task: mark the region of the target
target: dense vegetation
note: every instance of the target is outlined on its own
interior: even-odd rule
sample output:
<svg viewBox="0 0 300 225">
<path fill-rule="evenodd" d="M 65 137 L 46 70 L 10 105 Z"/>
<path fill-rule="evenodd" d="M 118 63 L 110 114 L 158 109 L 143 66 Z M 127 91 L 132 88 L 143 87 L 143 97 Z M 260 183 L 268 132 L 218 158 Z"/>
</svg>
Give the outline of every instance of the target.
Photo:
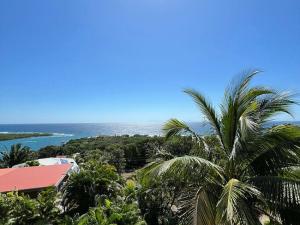
<svg viewBox="0 0 300 225">
<path fill-rule="evenodd" d="M 165 137 L 151 137 L 142 135 L 84 138 L 70 141 L 62 146 L 49 146 L 36 152 L 20 145 L 14 145 L 9 152 L 3 153 L 1 167 L 10 167 L 15 164 L 25 162 L 30 166 L 35 166 L 34 159 L 62 155 L 73 157 L 80 166 L 80 172 L 70 176 L 61 192 L 57 193 L 50 189 L 40 193 L 37 197 L 16 193 L 0 194 L 0 224 L 20 225 L 25 224 L 100 225 L 189 225 L 259 225 L 263 224 L 278 225 L 300 225 L 300 127 L 290 124 L 268 126 L 268 122 L 280 113 L 290 113 L 290 108 L 295 102 L 291 95 L 260 87 L 252 87 L 248 84 L 258 71 L 251 71 L 242 76 L 237 84 L 232 83 L 226 91 L 224 100 L 219 111 L 214 108 L 203 95 L 193 90 L 185 90 L 194 100 L 210 125 L 211 133 L 205 136 L 200 136 L 185 123 L 173 118 L 164 125 Z"/>
<path fill-rule="evenodd" d="M 36 152 L 31 151 L 28 147 L 25 147 L 18 144 L 12 146 L 10 151 L 3 153 L 4 156 L 1 161 L 2 167 L 10 167 L 16 164 L 27 162 L 28 166 L 32 166 L 36 165 L 34 160 L 38 158 L 49 157 L 53 157 L 59 155 L 64 155 L 74 157 L 80 166 L 81 170 L 79 174 L 73 174 L 68 180 L 61 194 L 54 196 L 50 196 L 46 201 L 53 202 L 59 202 L 63 206 L 63 210 L 57 208 L 57 204 L 52 211 L 55 212 L 52 216 L 56 220 L 51 220 L 48 224 L 115 224 L 119 225 L 132 224 L 147 224 L 143 219 L 143 213 L 151 223 L 151 217 L 158 214 L 162 217 L 160 206 L 162 199 L 156 200 L 150 200 L 152 193 L 149 193 L 145 190 L 141 190 L 134 180 L 127 181 L 119 175 L 125 172 L 130 172 L 143 167 L 147 163 L 153 161 L 156 157 L 161 156 L 177 155 L 180 156 L 197 150 L 198 146 L 193 142 L 192 137 L 178 137 L 168 140 L 162 137 L 153 137 L 136 135 L 134 136 L 121 136 L 105 137 L 85 138 L 71 141 L 62 146 L 49 146 Z M 3 224 L 10 224 L 6 221 L 11 221 L 11 224 L 39 224 L 40 220 L 39 203 L 36 198 L 30 198 L 29 196 L 15 193 L 12 193 L 2 196 L 0 203 L 8 214 L 3 215 Z M 23 202 L 19 203 L 30 208 L 25 208 L 23 214 L 25 215 L 19 220 L 13 220 L 15 213 L 10 201 L 14 201 L 17 195 Z M 155 204 L 157 208 L 151 207 L 151 213 L 148 212 L 147 207 L 150 204 Z M 106 222 L 101 223 L 96 221 L 100 218 Z M 143 201 L 143 206 L 137 203 Z M 131 174 L 132 179 L 134 179 L 134 174 Z M 164 208 L 169 208 L 165 204 Z"/>
<path fill-rule="evenodd" d="M 152 161 L 154 155 L 161 150 L 169 152 L 176 155 L 183 155 L 187 153 L 198 146 L 193 142 L 191 137 L 177 137 L 166 141 L 165 138 L 156 136 L 152 137 L 139 135 L 131 136 L 125 135 L 123 136 L 103 136 L 91 138 L 84 138 L 70 141 L 62 146 L 48 146 L 38 151 L 36 157 L 41 158 L 50 157 L 58 155 L 66 155 L 81 154 L 78 158 L 79 163 L 81 159 L 98 159 L 101 161 L 105 161 L 115 166 L 119 172 L 130 171 L 143 167 L 147 163 Z"/>
<path fill-rule="evenodd" d="M 23 138 L 38 137 L 46 136 L 50 136 L 53 134 L 47 133 L 0 133 L 0 141 L 10 140 Z"/>
<path fill-rule="evenodd" d="M 161 137 L 137 136 L 123 136 L 105 137 L 85 138 L 71 141 L 62 146 L 49 146 L 36 152 L 31 151 L 28 147 L 21 146 L 20 144 L 13 145 L 9 152 L 4 152 L 1 161 L 2 167 L 10 167 L 16 164 L 26 162 L 28 166 L 36 166 L 35 159 L 46 157 L 53 157 L 59 155 L 65 155 L 75 158 L 81 169 L 80 173 L 71 175 L 61 193 L 49 196 L 42 192 L 41 194 L 47 197 L 46 201 L 50 203 L 56 202 L 53 209 L 49 210 L 50 215 L 45 220 L 46 215 L 39 211 L 40 204 L 46 205 L 36 200 L 39 198 L 33 198 L 26 195 L 16 193 L 2 194 L 0 204 L 3 208 L 2 215 L 3 220 L 1 224 L 41 224 L 41 217 L 44 218 L 44 224 L 96 224 L 139 225 L 146 224 L 143 214 L 148 215 L 149 219 L 155 214 L 160 213 L 160 201 L 153 199 L 158 208 L 151 209 L 151 213 L 147 212 L 147 205 L 152 203 L 146 199 L 152 195 L 145 190 L 141 190 L 135 180 L 134 173 L 128 174 L 133 180 L 127 180 L 122 177 L 123 172 L 131 172 L 143 167 L 149 162 L 153 161 L 156 157 L 164 155 L 183 155 L 198 149 L 197 145 L 193 142 L 192 137 L 176 137 L 169 140 Z M 18 195 L 18 204 L 24 209 L 20 212 L 23 216 L 18 216 L 12 203 L 16 201 Z M 138 203 L 143 201 L 143 207 Z M 58 203 L 64 208 L 58 208 Z M 97 221 L 100 217 L 102 222 Z"/>
<path fill-rule="evenodd" d="M 141 216 L 136 197 L 136 186 L 134 181 L 128 180 L 126 183 L 121 176 L 117 174 L 115 169 L 111 166 L 107 164 L 97 163 L 97 167 L 103 169 L 95 174 L 93 168 L 84 167 L 80 173 L 71 175 L 70 179 L 61 194 L 50 188 L 39 193 L 37 197 L 31 197 L 28 195 L 15 192 L 4 194 L 0 194 L 0 224 L 3 225 L 88 225 L 113 225 L 141 225 L 146 224 Z M 86 164 L 95 165 L 95 162 L 89 162 Z M 64 207 L 63 209 L 59 206 L 61 203 Z M 91 181 L 96 181 L 96 184 L 92 184 Z M 93 177 L 88 175 L 93 174 Z M 93 190 L 94 186 L 97 189 Z M 76 179 L 80 177 L 80 180 Z"/>
</svg>

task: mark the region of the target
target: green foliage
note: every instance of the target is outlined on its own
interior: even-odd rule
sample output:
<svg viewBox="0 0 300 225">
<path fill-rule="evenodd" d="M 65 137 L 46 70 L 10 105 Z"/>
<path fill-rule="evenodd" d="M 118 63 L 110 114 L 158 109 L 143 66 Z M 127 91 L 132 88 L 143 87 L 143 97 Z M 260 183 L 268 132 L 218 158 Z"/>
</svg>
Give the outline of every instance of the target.
<svg viewBox="0 0 300 225">
<path fill-rule="evenodd" d="M 0 152 L 0 153 L 2 156 L 2 158 L 1 163 L 3 167 L 11 167 L 17 164 L 23 163 L 34 158 L 34 154 L 30 149 L 29 147 L 23 146 L 20 144 L 14 144 L 16 145 L 12 145 L 10 151 L 2 152 Z"/>
<path fill-rule="evenodd" d="M 139 189 L 137 194 L 138 198 L 139 206 L 141 211 L 144 216 L 146 223 L 152 225 L 168 225 L 179 224 L 179 216 L 177 213 L 176 200 L 178 196 L 177 195 L 182 189 L 185 183 L 171 177 L 163 180 L 158 178 L 154 180 L 150 183 L 146 185 L 144 185 Z"/>
<path fill-rule="evenodd" d="M 127 180 L 125 185 L 123 189 L 123 194 L 126 198 L 127 203 L 128 202 L 132 202 L 136 200 L 137 194 L 137 190 L 136 183 L 132 180 Z"/>
<path fill-rule="evenodd" d="M 6 133 L 8 134 L 4 133 L 0 133 L 0 141 L 9 140 L 11 140 L 23 138 L 38 137 L 46 136 L 50 136 L 53 134 L 45 133 Z"/>
<path fill-rule="evenodd" d="M 7 196 L 9 201 L 10 209 L 8 216 L 6 218 L 8 219 L 7 224 L 17 224 L 24 225 L 36 222 L 38 220 L 38 216 L 37 203 L 36 201 L 24 195 L 20 195 L 17 193 L 9 193 Z"/>
<path fill-rule="evenodd" d="M 37 152 L 38 156 L 38 158 L 42 158 L 55 157 L 59 155 L 64 155 L 65 153 L 61 146 L 47 146 L 41 149 Z"/>
<path fill-rule="evenodd" d="M 96 208 L 90 209 L 88 213 L 80 217 L 77 224 L 86 225 L 113 225 L 111 224 L 120 225 L 146 225 L 139 213 L 138 207 L 136 203 L 127 203 L 121 200 L 113 202 L 107 199 L 100 205 Z"/>
<path fill-rule="evenodd" d="M 123 172 L 125 168 L 126 164 L 126 162 L 124 150 L 121 145 L 110 145 L 110 146 L 106 148 L 107 156 L 107 162 L 112 165 L 114 165 L 119 173 Z"/>
<path fill-rule="evenodd" d="M 113 203 L 112 209 L 123 215 L 118 224 L 122 224 L 122 221 L 133 220 L 135 219 L 129 219 L 131 216 L 141 218 L 138 208 L 136 191 L 137 187 L 133 181 L 127 181 L 126 186 L 120 175 L 123 171 L 139 168 L 146 163 L 159 155 L 158 149 L 168 152 L 168 154 L 183 155 L 191 151 L 196 146 L 190 137 L 178 137 L 171 140 L 166 140 L 160 137 L 134 136 L 123 136 L 119 137 L 102 137 L 83 139 L 72 141 L 61 147 L 49 146 L 37 152 L 38 158 L 51 157 L 58 155 L 67 155 L 71 153 L 81 152 L 75 157 L 81 168 L 81 173 L 71 175 L 67 182 L 62 194 L 62 205 L 66 212 L 57 212 L 57 208 L 49 209 L 52 203 L 56 205 L 59 203 L 57 198 L 43 204 L 39 202 L 42 196 L 35 198 L 23 197 L 34 202 L 33 212 L 38 214 L 36 219 L 32 219 L 31 225 L 41 220 L 52 221 L 53 224 L 77 224 L 80 216 L 84 213 L 88 212 L 98 205 L 103 203 L 104 199 L 110 199 Z M 36 165 L 35 156 L 30 154 L 28 158 L 23 161 L 32 166 Z M 6 209 L 11 210 L 10 204 L 7 204 L 10 207 L 4 207 L 8 201 L 0 203 L 0 210 L 4 214 Z M 0 218 L 11 218 L 7 215 Z M 109 217 L 108 210 L 104 214 Z M 25 216 L 29 220 L 31 216 Z"/>
<path fill-rule="evenodd" d="M 48 146 L 39 150 L 37 153 L 39 158 L 54 157 L 58 155 L 68 155 L 72 156 L 76 153 L 80 153 L 80 157 L 76 162 L 83 163 L 93 159 L 114 165 L 119 173 L 126 171 L 131 171 L 142 167 L 152 160 L 157 152 L 157 149 L 162 149 L 175 155 L 181 155 L 188 154 L 191 150 L 195 151 L 196 146 L 190 137 L 178 137 L 168 140 L 162 137 L 153 137 L 138 135 L 130 136 L 125 135 L 121 136 L 103 136 L 91 138 L 84 138 L 76 140 L 72 140 L 62 146 Z"/>
<path fill-rule="evenodd" d="M 30 160 L 32 161 L 27 161 L 26 164 L 28 167 L 35 166 L 39 166 L 39 164 L 40 166 L 39 161 L 35 160 Z"/>
<path fill-rule="evenodd" d="M 39 221 L 40 221 L 44 224 L 59 224 L 61 211 L 58 207 L 59 203 L 59 199 L 57 195 L 56 190 L 53 188 L 49 188 L 39 193 L 36 199 L 37 203 L 38 203 L 37 208 L 37 209 L 39 213 Z"/>
<path fill-rule="evenodd" d="M 110 164 L 116 167 L 118 173 L 123 173 L 126 165 L 126 161 L 125 157 L 124 150 L 120 144 L 110 144 L 106 149 L 102 151 L 98 149 L 86 152 L 84 155 L 84 161 L 96 160 Z"/>
<path fill-rule="evenodd" d="M 80 213 L 78 214 L 86 213 L 90 207 L 96 207 L 98 198 L 108 198 L 115 197 L 119 194 L 122 181 L 121 177 L 117 173 L 115 167 L 111 166 L 111 165 L 94 161 L 89 161 L 88 163 L 84 164 L 79 173 L 72 174 L 69 178 L 63 190 L 63 199 L 62 203 L 66 211 L 67 211 L 71 214 Z"/>
<path fill-rule="evenodd" d="M 76 140 L 72 140 L 62 146 L 58 147 L 54 146 L 49 146 L 45 148 L 38 151 L 39 158 L 48 157 L 54 157 L 57 155 L 72 155 L 75 153 L 81 153 L 84 157 L 91 158 L 89 155 L 90 153 L 95 154 L 95 152 L 108 162 L 116 166 L 119 172 L 120 171 L 124 170 L 124 166 L 126 170 L 131 170 L 136 168 L 140 168 L 146 164 L 148 147 L 149 147 L 149 143 L 162 142 L 163 138 L 155 137 L 151 137 L 138 135 L 132 136 L 125 135 L 123 136 L 103 136 L 91 138 L 84 138 Z"/>
<path fill-rule="evenodd" d="M 136 198 L 136 194 L 137 188 L 135 182 L 132 180 L 130 180 L 121 186 L 117 196 L 109 198 L 104 197 L 98 199 L 96 207 L 90 207 L 86 214 L 80 215 L 76 215 L 72 217 L 67 216 L 61 221 L 61 225 L 117 225 L 146 225 L 146 224 L 141 215 Z"/>
<path fill-rule="evenodd" d="M 172 119 L 165 124 L 164 130 L 167 138 L 181 134 L 190 135 L 199 146 L 199 148 L 190 152 L 188 156 L 172 157 L 166 161 L 163 157 L 143 169 L 139 174 L 139 179 L 143 187 L 143 196 L 154 190 L 152 186 L 158 179 L 162 181 L 161 188 L 171 179 L 186 183 L 177 194 L 175 203 L 178 208 L 182 224 L 209 225 L 223 224 L 240 225 L 260 225 L 259 218 L 264 215 L 268 215 L 272 224 L 295 225 L 299 224 L 300 206 L 300 179 L 296 172 L 300 167 L 300 127 L 289 124 L 269 127 L 267 123 L 280 113 L 290 113 L 290 108 L 295 102 L 292 95 L 285 92 L 281 93 L 261 87 L 250 87 L 250 81 L 259 71 L 248 71 L 239 79 L 235 79 L 227 89 L 220 110 L 215 110 L 211 103 L 201 94 L 194 90 L 184 91 L 191 96 L 205 117 L 212 130 L 211 137 L 198 135 L 187 124 L 176 119 Z M 163 197 L 168 192 L 164 191 Z"/>
<path fill-rule="evenodd" d="M 42 192 L 35 198 L 31 198 L 24 194 L 18 194 L 17 192 L 13 192 L 5 194 L 0 194 L 0 224 L 7 225 L 26 225 L 31 224 L 36 225 L 47 224 L 52 225 L 59 224 L 59 219 L 60 211 L 56 204 L 56 193 L 54 189 L 49 189 Z"/>
<path fill-rule="evenodd" d="M 97 207 L 89 209 L 88 213 L 83 215 L 77 220 L 77 224 L 86 225 L 113 225 L 111 224 L 120 225 L 146 225 L 145 221 L 142 219 L 138 205 L 135 199 L 136 195 L 136 187 L 134 181 L 130 180 L 126 184 L 122 189 L 118 197 L 110 199 L 102 199 L 99 203 Z"/>
<path fill-rule="evenodd" d="M 254 198 L 258 199 L 262 199 L 262 193 L 256 189 L 257 188 L 246 183 L 243 183 L 236 179 L 230 179 L 224 187 L 222 193 L 218 202 L 216 206 L 216 218 L 217 224 L 223 224 L 228 221 L 232 221 L 234 225 L 235 224 L 259 224 L 259 217 L 261 215 L 256 213 L 259 213 L 254 211 L 256 210 L 250 207 L 255 207 L 251 204 L 252 202 L 248 199 Z M 256 205 L 260 202 L 256 201 Z M 258 215 L 252 215 L 256 214 Z"/>
</svg>

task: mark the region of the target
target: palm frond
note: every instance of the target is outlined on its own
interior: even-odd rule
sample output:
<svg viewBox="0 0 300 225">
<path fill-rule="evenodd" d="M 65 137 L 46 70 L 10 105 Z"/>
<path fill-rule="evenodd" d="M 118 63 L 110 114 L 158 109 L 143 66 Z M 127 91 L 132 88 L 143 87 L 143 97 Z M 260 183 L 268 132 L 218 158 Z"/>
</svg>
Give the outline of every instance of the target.
<svg viewBox="0 0 300 225">
<path fill-rule="evenodd" d="M 259 221 L 258 215 L 254 214 L 254 210 L 251 207 L 251 203 L 249 202 L 249 198 L 262 199 L 261 193 L 255 187 L 245 183 L 241 182 L 236 179 L 230 179 L 224 187 L 220 199 L 217 204 L 217 224 L 242 224 L 249 225 L 260 224 Z"/>
<path fill-rule="evenodd" d="M 210 190 L 206 187 L 202 187 L 194 190 L 189 189 L 181 196 L 180 201 L 180 207 L 179 212 L 185 212 L 181 214 L 180 217 L 183 225 L 192 225 L 190 224 L 197 225 L 199 224 L 204 225 L 216 225 L 216 199 L 212 194 L 212 190 Z"/>
<path fill-rule="evenodd" d="M 253 88 L 249 88 L 241 97 L 240 95 L 239 104 L 244 107 L 241 108 L 243 108 L 247 106 L 247 104 L 257 99 L 258 97 L 267 95 L 274 94 L 275 92 L 275 91 L 268 88 L 262 87 L 251 87 Z"/>
<path fill-rule="evenodd" d="M 259 100 L 259 107 L 257 113 L 262 123 L 268 122 L 269 121 L 275 116 L 276 116 L 281 113 L 285 113 L 291 116 L 293 116 L 291 110 L 291 106 L 299 103 L 295 100 L 295 94 L 288 92 L 274 92 L 274 93 L 267 96 Z"/>
<path fill-rule="evenodd" d="M 276 176 L 260 176 L 249 179 L 249 181 L 259 189 L 263 194 L 265 199 L 268 200 L 271 205 L 276 209 L 295 206 L 300 207 L 300 181 L 298 180 L 287 178 Z"/>
<path fill-rule="evenodd" d="M 23 163 L 30 159 L 30 156 L 31 152 L 29 147 L 23 145 L 18 143 L 11 146 L 10 151 L 1 152 L 2 158 L 2 160 L 5 166 L 10 167 L 20 163 Z"/>
<path fill-rule="evenodd" d="M 300 127 L 292 125 L 280 125 L 269 129 L 263 134 L 258 135 L 254 140 L 253 144 L 249 143 L 248 147 L 249 147 L 247 154 L 242 155 L 245 158 L 244 163 L 246 160 L 245 166 L 252 170 L 258 175 L 266 175 L 275 174 L 279 171 L 288 167 L 295 166 L 300 166 Z M 251 148 L 254 151 L 250 151 Z"/>
<path fill-rule="evenodd" d="M 300 217 L 300 183 L 299 179 L 294 179 L 276 176 L 259 176 L 261 177 L 256 177 L 249 180 L 254 185 L 260 189 L 268 203 L 270 209 L 278 220 L 279 217 L 283 224 L 290 225 L 298 225 Z"/>
<path fill-rule="evenodd" d="M 259 97 L 269 95 L 274 93 L 274 91 L 267 88 L 261 87 L 256 87 L 249 89 L 240 99 L 238 105 L 238 110 L 237 114 L 240 121 L 240 126 L 241 138 L 246 139 L 249 133 L 253 133 L 256 132 L 259 127 L 259 121 L 257 117 L 257 113 L 259 108 L 259 104 L 257 100 Z"/>
<path fill-rule="evenodd" d="M 151 163 L 150 163 L 144 167 L 142 169 L 138 170 L 137 175 L 137 179 L 140 181 L 138 182 L 144 186 L 149 186 L 147 185 L 151 184 L 152 180 L 156 178 L 153 175 L 154 171 L 158 170 L 161 165 L 162 162 L 160 161 L 156 161 Z"/>
<path fill-rule="evenodd" d="M 165 135 L 166 138 L 169 138 L 176 135 L 186 133 L 191 133 L 191 131 L 189 127 L 186 123 L 183 122 L 173 118 L 166 122 L 163 127 L 163 131 Z"/>
<path fill-rule="evenodd" d="M 165 123 L 163 128 L 163 132 L 164 132 L 166 138 L 169 138 L 176 135 L 183 134 L 191 135 L 196 141 L 199 145 L 203 144 L 204 146 L 205 151 L 209 152 L 209 149 L 207 144 L 204 138 L 199 135 L 194 131 L 185 123 L 176 119 L 171 119 Z"/>
<path fill-rule="evenodd" d="M 253 100 L 259 96 L 264 94 L 269 91 L 259 88 L 249 90 L 249 86 L 251 79 L 261 71 L 255 70 L 250 70 L 252 71 L 247 71 L 242 74 L 240 79 L 236 78 L 235 77 L 235 81 L 238 80 L 238 82 L 231 82 L 225 93 L 224 101 L 221 106 L 222 115 L 221 119 L 222 127 L 222 131 L 224 144 L 229 157 L 233 157 L 236 150 L 237 149 L 233 147 L 238 143 L 238 138 L 243 137 L 239 131 L 240 119 L 243 116 L 249 120 L 249 111 L 247 115 L 244 113 L 250 110 L 249 106 L 251 106 L 252 112 L 254 104 L 251 104 Z M 252 124 L 253 123 L 248 122 L 243 125 Z M 244 132 L 247 127 L 244 126 L 243 128 Z"/>
<path fill-rule="evenodd" d="M 144 181 L 147 180 L 156 179 L 159 177 L 178 177 L 178 179 L 197 179 L 197 177 L 193 177 L 192 178 L 193 174 L 197 174 L 197 172 L 201 173 L 201 171 L 205 171 L 206 179 L 213 179 L 209 181 L 219 182 L 223 178 L 223 174 L 222 176 L 223 171 L 221 167 L 213 163 L 208 160 L 198 157 L 194 156 L 181 156 L 183 157 L 178 157 L 161 163 L 157 162 L 152 164 L 145 168 L 140 171 L 140 177 L 142 177 Z M 214 174 L 214 179 L 210 178 L 210 174 Z"/>
<path fill-rule="evenodd" d="M 198 92 L 192 89 L 188 89 L 184 90 L 184 92 L 191 96 L 194 100 L 207 120 L 207 121 L 214 130 L 216 134 L 220 140 L 223 147 L 223 138 L 221 132 L 220 122 L 218 118 L 217 114 L 211 103 L 209 103 L 205 96 Z"/>
<path fill-rule="evenodd" d="M 235 102 L 237 102 L 239 101 L 241 96 L 245 96 L 244 95 L 247 91 L 250 83 L 253 77 L 259 73 L 262 71 L 260 71 L 255 69 L 253 70 L 244 71 L 238 76 L 234 77 L 233 81 L 232 82 L 231 81 L 229 86 L 225 92 L 225 99 L 231 99 Z"/>
</svg>

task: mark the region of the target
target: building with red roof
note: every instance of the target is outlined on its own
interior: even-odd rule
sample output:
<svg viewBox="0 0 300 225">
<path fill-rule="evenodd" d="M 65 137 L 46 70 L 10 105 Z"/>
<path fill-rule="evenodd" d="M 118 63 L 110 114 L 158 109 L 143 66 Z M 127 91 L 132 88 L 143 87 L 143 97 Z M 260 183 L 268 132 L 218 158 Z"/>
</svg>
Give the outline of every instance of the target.
<svg viewBox="0 0 300 225">
<path fill-rule="evenodd" d="M 38 166 L 19 168 L 12 168 L 0 169 L 0 192 L 20 191 L 23 192 L 35 192 L 40 191 L 48 187 L 56 187 L 58 190 L 62 184 L 67 178 L 73 164 L 62 164 L 60 165 Z"/>
</svg>

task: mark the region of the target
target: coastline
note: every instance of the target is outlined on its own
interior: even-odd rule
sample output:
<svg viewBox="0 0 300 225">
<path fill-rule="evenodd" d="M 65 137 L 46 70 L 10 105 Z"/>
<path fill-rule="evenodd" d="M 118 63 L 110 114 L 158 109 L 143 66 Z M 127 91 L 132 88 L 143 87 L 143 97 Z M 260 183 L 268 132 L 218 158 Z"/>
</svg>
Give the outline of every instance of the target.
<svg viewBox="0 0 300 225">
<path fill-rule="evenodd" d="M 53 136 L 53 134 L 49 133 L 43 133 L 37 132 L 31 133 L 23 132 L 25 133 L 16 132 L 12 133 L 8 132 L 0 132 L 0 141 L 5 141 L 19 139 L 27 138 L 40 137 L 44 137 Z"/>
<path fill-rule="evenodd" d="M 29 134 L 36 133 L 53 134 L 48 136 L 42 135 L 8 140 L 0 140 L 0 152 L 5 151 L 10 148 L 11 145 L 19 143 L 30 148 L 35 151 L 48 146 L 61 146 L 71 140 L 90 137 L 105 136 L 111 136 L 128 135 L 130 136 L 137 135 L 159 136 L 163 135 L 162 130 L 163 123 L 132 124 L 128 123 L 80 123 L 76 124 L 76 123 L 71 124 L 65 123 L 67 124 L 0 124 L 0 134 L 14 133 L 19 134 L 24 133 Z M 202 122 L 190 122 L 189 124 L 197 133 L 205 135 L 209 133 L 210 129 L 208 125 Z M 274 121 L 270 123 L 270 127 L 275 124 L 283 124 L 290 123 L 290 121 Z M 293 121 L 292 124 L 300 125 L 300 121 Z"/>
</svg>

